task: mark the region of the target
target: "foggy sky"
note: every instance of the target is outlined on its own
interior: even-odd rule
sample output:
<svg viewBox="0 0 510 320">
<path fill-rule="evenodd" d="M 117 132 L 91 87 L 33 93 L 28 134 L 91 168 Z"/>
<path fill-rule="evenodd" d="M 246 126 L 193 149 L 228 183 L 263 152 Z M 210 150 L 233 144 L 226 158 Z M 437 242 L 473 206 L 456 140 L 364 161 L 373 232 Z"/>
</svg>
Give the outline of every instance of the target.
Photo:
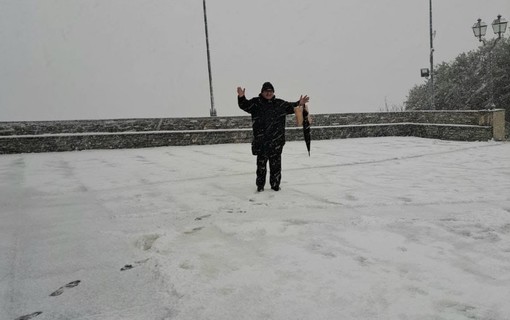
<svg viewBox="0 0 510 320">
<path fill-rule="evenodd" d="M 0 0 L 0 121 L 159 117 L 209 116 L 210 104 L 202 4 L 201 0 Z M 386 105 L 402 105 L 410 88 L 422 82 L 418 69 L 429 66 L 429 12 L 427 0 L 346 0 L 342 1 L 324 0 L 209 0 L 207 4 L 215 102 L 218 116 L 244 115 L 237 107 L 236 86 L 244 86 L 249 97 L 257 95 L 263 82 L 271 81 L 275 87 L 277 97 L 294 102 L 302 93 L 311 96 L 310 107 L 313 113 L 378 111 Z M 470 28 L 479 17 L 489 24 L 499 14 L 510 20 L 510 1 L 434 0 L 435 62 L 450 61 L 462 52 L 476 49 L 479 44 Z M 489 29 L 488 38 L 495 37 Z"/>
</svg>

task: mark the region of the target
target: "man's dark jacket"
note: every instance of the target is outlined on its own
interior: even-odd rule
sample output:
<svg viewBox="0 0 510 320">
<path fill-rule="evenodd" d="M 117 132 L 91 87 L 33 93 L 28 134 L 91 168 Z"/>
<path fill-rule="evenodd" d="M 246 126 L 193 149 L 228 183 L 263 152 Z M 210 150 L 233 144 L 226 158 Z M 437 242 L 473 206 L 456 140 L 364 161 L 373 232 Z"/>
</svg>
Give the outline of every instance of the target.
<svg viewBox="0 0 510 320">
<path fill-rule="evenodd" d="M 238 98 L 238 104 L 241 109 L 251 114 L 253 131 L 252 152 L 255 155 L 268 155 L 266 156 L 281 154 L 285 141 L 285 133 L 286 115 L 294 113 L 294 107 L 297 107 L 299 102 L 288 102 L 274 97 L 270 100 L 267 100 L 260 95 L 249 100 L 244 96 Z"/>
</svg>

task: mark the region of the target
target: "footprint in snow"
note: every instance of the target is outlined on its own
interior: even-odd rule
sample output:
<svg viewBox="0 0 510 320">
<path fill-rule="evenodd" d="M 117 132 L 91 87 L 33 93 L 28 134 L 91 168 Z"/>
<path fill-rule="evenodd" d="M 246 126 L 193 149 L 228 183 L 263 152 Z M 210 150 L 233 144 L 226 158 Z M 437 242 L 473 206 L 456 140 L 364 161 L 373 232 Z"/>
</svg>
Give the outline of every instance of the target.
<svg viewBox="0 0 510 320">
<path fill-rule="evenodd" d="M 206 214 L 208 215 L 205 215 L 195 218 L 195 221 L 199 221 L 203 219 L 211 217 L 211 214 Z"/>
<path fill-rule="evenodd" d="M 72 288 L 77 286 L 81 282 L 80 280 L 76 280 L 69 283 L 64 286 L 61 287 L 49 295 L 52 296 L 58 296 L 62 294 L 66 288 Z"/>
<path fill-rule="evenodd" d="M 195 228 L 194 228 L 190 231 L 185 231 L 184 234 L 192 234 L 197 232 L 203 229 L 205 227 L 197 227 Z"/>
<path fill-rule="evenodd" d="M 129 270 L 138 266 L 142 264 L 147 262 L 150 259 L 144 259 L 146 260 L 137 261 L 132 264 L 127 264 L 123 267 L 119 270 L 121 271 L 124 271 Z"/>
<path fill-rule="evenodd" d="M 43 313 L 41 312 L 34 312 L 34 313 L 22 316 L 15 319 L 16 320 L 28 320 L 38 316 L 39 315 Z"/>
<path fill-rule="evenodd" d="M 251 198 L 250 200 L 249 198 L 249 203 L 250 201 L 253 205 L 262 206 L 268 206 L 268 204 L 263 202 L 258 201 L 255 199 Z"/>
<path fill-rule="evenodd" d="M 230 209 L 226 211 L 229 213 L 246 213 L 246 211 L 244 210 L 239 209 L 233 210 L 235 209 Z"/>
</svg>

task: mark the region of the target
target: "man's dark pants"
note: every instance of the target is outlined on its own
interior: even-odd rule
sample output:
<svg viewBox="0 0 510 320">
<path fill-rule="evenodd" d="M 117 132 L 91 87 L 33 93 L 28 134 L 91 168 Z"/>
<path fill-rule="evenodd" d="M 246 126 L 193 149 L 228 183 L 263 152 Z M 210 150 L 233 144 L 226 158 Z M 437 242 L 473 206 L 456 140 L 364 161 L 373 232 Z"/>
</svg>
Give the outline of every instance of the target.
<svg viewBox="0 0 510 320">
<path fill-rule="evenodd" d="M 281 179 L 281 155 L 279 152 L 278 154 L 266 155 L 257 155 L 257 168 L 256 175 L 257 173 L 256 184 L 258 188 L 264 187 L 266 181 L 267 163 L 269 161 L 270 177 L 270 182 L 271 188 L 279 188 L 280 183 Z"/>
</svg>

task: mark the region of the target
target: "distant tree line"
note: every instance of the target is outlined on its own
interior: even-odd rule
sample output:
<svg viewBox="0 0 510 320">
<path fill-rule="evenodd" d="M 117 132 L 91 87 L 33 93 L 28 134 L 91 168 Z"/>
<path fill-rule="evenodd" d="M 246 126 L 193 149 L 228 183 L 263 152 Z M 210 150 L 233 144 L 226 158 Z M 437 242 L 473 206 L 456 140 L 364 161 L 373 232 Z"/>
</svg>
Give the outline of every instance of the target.
<svg viewBox="0 0 510 320">
<path fill-rule="evenodd" d="M 497 109 L 506 109 L 506 122 L 510 121 L 510 40 L 503 38 L 496 43 L 494 39 L 489 41 L 484 45 L 475 50 L 458 55 L 453 62 L 449 63 L 444 62 L 436 66 L 434 72 L 434 104 L 436 110 L 473 110 L 488 109 L 492 107 L 491 94 L 491 59 L 492 61 L 492 74 L 494 93 L 494 104 Z M 430 78 L 424 83 L 413 87 L 409 92 L 407 99 L 404 104 L 406 110 L 430 110 Z"/>
</svg>

